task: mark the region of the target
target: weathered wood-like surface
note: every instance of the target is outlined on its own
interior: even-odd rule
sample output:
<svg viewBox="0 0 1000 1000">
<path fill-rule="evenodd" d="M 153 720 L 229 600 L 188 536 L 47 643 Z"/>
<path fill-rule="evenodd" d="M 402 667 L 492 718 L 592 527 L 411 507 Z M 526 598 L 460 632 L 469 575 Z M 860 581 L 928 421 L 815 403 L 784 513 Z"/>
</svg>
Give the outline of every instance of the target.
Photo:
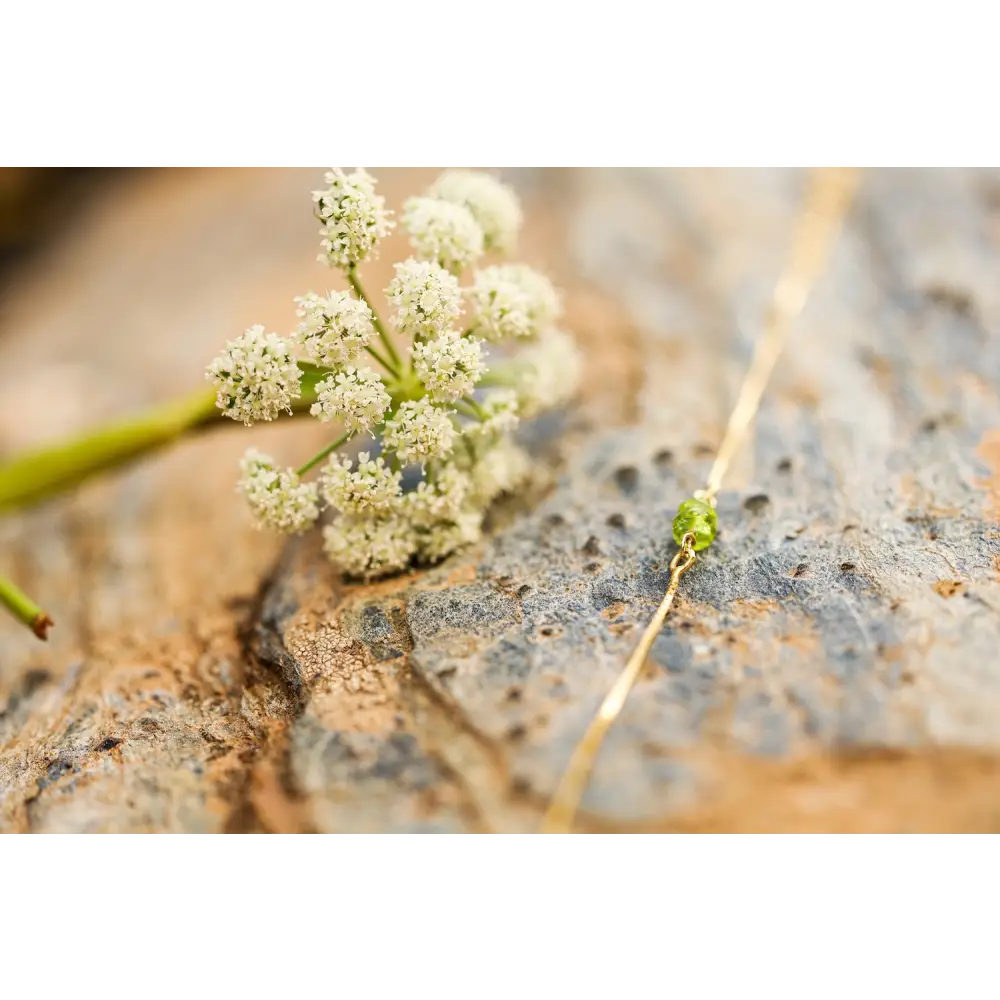
<svg viewBox="0 0 1000 1000">
<path fill-rule="evenodd" d="M 324 434 L 303 422 L 208 435 L 0 525 L 0 565 L 49 603 L 59 625 L 48 648 L 0 622 L 0 830 L 531 831 L 571 749 L 665 587 L 673 510 L 705 477 L 786 248 L 804 178 L 792 172 L 514 172 L 530 211 L 524 256 L 549 268 L 568 291 L 569 319 L 587 354 L 587 382 L 577 407 L 528 431 L 552 472 L 549 485 L 497 510 L 491 540 L 431 572 L 366 587 L 343 587 L 321 558 L 315 536 L 284 546 L 251 530 L 231 492 L 236 458 L 250 441 L 295 461 Z M 602 757 L 585 801 L 582 828 L 710 830 L 1000 830 L 1000 176 L 978 173 L 869 173 L 846 232 L 783 360 L 752 437 L 719 501 L 720 540 L 685 578 L 680 601 Z M 0 346 L 0 449 L 2 453 L 189 388 L 220 341 L 253 321 L 288 328 L 293 294 L 325 284 L 307 199 L 316 172 L 148 174 L 87 209 L 85 222 L 12 288 L 3 307 Z M 426 175 L 385 174 L 386 193 L 396 202 Z M 381 281 L 394 254 L 389 249 L 372 278 Z"/>
</svg>

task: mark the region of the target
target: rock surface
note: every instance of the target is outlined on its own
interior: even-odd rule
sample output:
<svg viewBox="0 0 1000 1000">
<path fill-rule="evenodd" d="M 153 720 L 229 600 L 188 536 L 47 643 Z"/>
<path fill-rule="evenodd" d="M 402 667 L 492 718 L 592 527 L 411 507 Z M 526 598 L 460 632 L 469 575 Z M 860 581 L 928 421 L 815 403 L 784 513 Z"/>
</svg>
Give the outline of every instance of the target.
<svg viewBox="0 0 1000 1000">
<path fill-rule="evenodd" d="M 804 179 L 798 172 L 513 172 L 529 208 L 524 257 L 548 268 L 567 290 L 568 320 L 587 354 L 587 381 L 578 406 L 526 430 L 552 481 L 495 511 L 489 540 L 431 571 L 367 586 L 346 586 L 333 576 L 313 535 L 286 545 L 251 531 L 231 494 L 234 463 L 249 441 L 292 459 L 322 440 L 323 429 L 299 423 L 214 432 L 0 524 L 0 566 L 45 599 L 59 625 L 48 648 L 6 624 L 0 626 L 0 830 L 532 831 L 572 748 L 666 587 L 674 509 L 706 476 L 786 249 Z M 995 659 L 1000 623 L 1000 176 L 974 172 L 877 172 L 867 175 L 846 231 L 782 361 L 753 433 L 719 499 L 719 540 L 684 578 L 680 599 L 602 756 L 582 807 L 581 830 L 1000 830 L 1000 672 Z M 139 174 L 108 194 L 48 256 L 17 277 L 3 310 L 0 343 L 0 450 L 10 451 L 190 388 L 221 340 L 255 321 L 287 329 L 294 295 L 326 283 L 306 202 L 317 172 Z M 430 175 L 387 172 L 383 186 L 395 204 Z M 384 284 L 392 247 L 371 276 Z"/>
</svg>

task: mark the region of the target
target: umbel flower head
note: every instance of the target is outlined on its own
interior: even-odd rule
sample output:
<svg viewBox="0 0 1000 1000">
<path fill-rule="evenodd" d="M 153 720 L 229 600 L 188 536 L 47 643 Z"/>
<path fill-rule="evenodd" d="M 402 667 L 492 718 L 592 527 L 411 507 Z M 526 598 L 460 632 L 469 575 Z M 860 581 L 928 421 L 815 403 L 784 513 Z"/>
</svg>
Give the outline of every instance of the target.
<svg viewBox="0 0 1000 1000">
<path fill-rule="evenodd" d="M 323 222 L 320 260 L 339 268 L 353 267 L 373 256 L 380 240 L 387 236 L 394 224 L 390 213 L 385 208 L 385 199 L 375 193 L 375 180 L 361 167 L 348 175 L 339 167 L 325 175 L 327 189 L 313 192 L 316 216 Z"/>
<path fill-rule="evenodd" d="M 454 331 L 445 331 L 432 340 L 416 343 L 413 349 L 413 363 L 415 371 L 434 402 L 452 402 L 472 393 L 476 384 L 486 371 L 481 341 L 473 337 L 465 337 Z"/>
<path fill-rule="evenodd" d="M 402 220 L 415 256 L 397 263 L 385 294 L 390 310 L 384 323 L 363 285 L 358 266 L 374 255 L 394 224 L 370 174 L 336 169 L 327 175 L 327 188 L 314 194 L 315 212 L 323 224 L 321 259 L 344 272 L 344 288 L 321 295 L 309 291 L 295 300 L 298 322 L 287 339 L 256 325 L 228 345 L 206 370 L 223 414 L 248 424 L 277 417 L 281 411 L 307 413 L 331 429 L 330 442 L 296 469 L 279 466 L 271 457 L 251 449 L 243 459 L 238 487 L 257 526 L 292 534 L 310 529 L 326 508 L 334 518 L 323 530 L 325 554 L 346 575 L 367 579 L 438 561 L 482 538 L 488 508 L 498 496 L 520 490 L 532 474 L 532 461 L 513 439 L 520 420 L 569 402 L 579 379 L 580 359 L 571 337 L 553 327 L 561 311 L 560 297 L 547 278 L 525 264 L 491 263 L 477 270 L 482 255 L 506 252 L 514 246 L 522 215 L 514 193 L 488 175 L 456 170 L 441 176 L 426 195 L 407 201 Z M 355 455 L 354 441 L 362 434 L 375 440 Z"/>
<path fill-rule="evenodd" d="M 348 367 L 329 376 L 316 385 L 317 402 L 312 404 L 310 413 L 324 422 L 339 420 L 350 433 L 367 430 L 381 422 L 391 403 L 391 398 L 379 374 L 369 367 Z"/>
<path fill-rule="evenodd" d="M 560 316 L 561 306 L 558 294 L 548 279 L 527 265 L 506 265 L 486 268 L 476 274 L 469 296 L 471 307 L 471 328 L 485 339 L 495 342 L 510 338 L 528 339 L 536 337 L 553 323 Z"/>
<path fill-rule="evenodd" d="M 368 579 L 405 569 L 417 550 L 417 535 L 408 519 L 398 513 L 374 517 L 343 516 L 323 530 L 324 550 L 333 563 L 349 575 Z"/>
<path fill-rule="evenodd" d="M 468 209 L 482 230 L 485 250 L 506 254 L 514 249 L 522 222 L 522 212 L 517 198 L 511 189 L 487 174 L 470 171 L 450 171 L 443 174 L 430 189 L 429 193 L 431 197 L 463 206 Z"/>
<path fill-rule="evenodd" d="M 453 448 L 456 431 L 448 412 L 434 405 L 428 396 L 418 400 L 402 402 L 393 417 L 386 422 L 382 444 L 395 451 L 402 464 L 422 464 L 429 460 L 445 458 Z"/>
<path fill-rule="evenodd" d="M 255 325 L 246 330 L 243 335 L 228 343 L 223 353 L 209 365 L 205 377 L 217 387 L 217 406 L 227 416 L 249 425 L 258 420 L 270 421 L 276 418 L 282 410 L 291 413 L 291 402 L 300 395 L 300 372 L 287 343 L 274 333 L 266 333 L 263 326 Z"/>
<path fill-rule="evenodd" d="M 348 458 L 331 460 L 320 481 L 323 496 L 331 506 L 345 513 L 358 514 L 366 512 L 387 513 L 395 508 L 401 495 L 400 484 L 401 472 L 388 469 L 381 457 L 371 460 L 368 452 L 363 452 L 358 455 L 357 469 L 352 472 L 352 461 Z"/>
<path fill-rule="evenodd" d="M 453 274 L 459 274 L 482 255 L 484 247 L 483 232 L 470 211 L 463 205 L 428 197 L 410 198 L 404 207 L 403 226 L 408 234 L 419 259 L 434 261 Z"/>
<path fill-rule="evenodd" d="M 258 528 L 269 528 L 283 533 L 298 534 L 310 528 L 319 517 L 318 490 L 316 483 L 301 483 L 295 471 L 278 469 L 272 457 L 250 448 L 241 461 L 242 475 L 237 487 L 246 499 Z"/>
<path fill-rule="evenodd" d="M 448 330 L 462 312 L 462 296 L 458 280 L 438 263 L 410 259 L 395 265 L 395 275 L 387 291 L 388 298 L 395 311 L 395 324 L 401 334 L 416 339 L 426 339 Z"/>
<path fill-rule="evenodd" d="M 353 362 L 370 343 L 374 335 L 371 311 L 367 304 L 344 292 L 331 292 L 325 298 L 311 292 L 296 299 L 297 314 L 302 320 L 293 335 L 295 343 L 300 346 L 304 358 L 320 365 L 332 367 Z"/>
</svg>

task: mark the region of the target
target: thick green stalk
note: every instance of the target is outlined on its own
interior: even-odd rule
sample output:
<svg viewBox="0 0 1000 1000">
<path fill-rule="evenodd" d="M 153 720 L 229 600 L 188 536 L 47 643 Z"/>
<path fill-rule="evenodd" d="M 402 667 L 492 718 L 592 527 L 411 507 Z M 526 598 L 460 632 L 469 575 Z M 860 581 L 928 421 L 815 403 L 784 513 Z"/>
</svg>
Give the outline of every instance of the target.
<svg viewBox="0 0 1000 1000">
<path fill-rule="evenodd" d="M 390 369 L 391 374 L 398 378 L 402 370 L 402 361 L 378 314 L 378 313 L 370 299 L 366 294 L 355 267 L 351 266 L 347 270 L 346 274 L 349 282 L 361 301 L 365 303 L 371 311 L 373 319 L 373 324 L 396 367 L 395 371 Z"/>
<path fill-rule="evenodd" d="M 0 603 L 18 620 L 33 631 L 38 638 L 43 640 L 47 639 L 47 632 L 54 624 L 51 618 L 33 600 L 11 581 L 0 575 Z"/>
<path fill-rule="evenodd" d="M 228 425 L 229 421 L 215 407 L 215 389 L 206 388 L 194 394 L 156 406 L 138 416 L 115 422 L 52 446 L 41 448 L 21 455 L 0 467 L 0 514 L 53 496 L 100 472 L 114 468 L 169 444 L 189 432 Z M 302 395 L 292 403 L 295 412 L 307 412 L 315 399 L 315 385 L 329 370 L 300 362 Z"/>
</svg>

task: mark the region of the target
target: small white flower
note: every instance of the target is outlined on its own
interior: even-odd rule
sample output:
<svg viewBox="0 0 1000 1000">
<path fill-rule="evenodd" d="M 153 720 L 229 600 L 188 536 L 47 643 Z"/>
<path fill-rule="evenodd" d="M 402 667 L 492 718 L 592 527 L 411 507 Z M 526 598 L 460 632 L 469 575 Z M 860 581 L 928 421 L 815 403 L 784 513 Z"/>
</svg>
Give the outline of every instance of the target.
<svg viewBox="0 0 1000 1000">
<path fill-rule="evenodd" d="M 418 534 L 419 557 L 427 562 L 438 562 L 459 548 L 475 543 L 482 537 L 483 510 L 467 509 L 457 514 L 453 520 L 440 523 Z"/>
<path fill-rule="evenodd" d="M 453 519 L 457 516 L 465 501 L 471 486 L 468 474 L 451 463 L 437 469 L 432 483 L 425 481 L 420 482 L 416 489 L 404 495 L 403 508 L 414 524 L 423 527 L 429 527 L 438 522 Z"/>
<path fill-rule="evenodd" d="M 271 457 L 252 448 L 245 453 L 240 465 L 242 474 L 237 489 L 246 498 L 258 528 L 267 528 L 291 534 L 301 533 L 313 525 L 319 516 L 317 485 L 313 483 L 301 483 L 293 470 L 279 470 Z"/>
<path fill-rule="evenodd" d="M 510 338 L 531 338 L 537 336 L 561 314 L 561 304 L 559 296 L 552 284 L 545 276 L 527 265 L 518 264 L 489 267 L 475 273 L 473 286 L 468 293 L 471 303 L 471 327 L 475 333 L 492 342 Z"/>
<path fill-rule="evenodd" d="M 387 291 L 387 295 L 396 312 L 396 326 L 403 334 L 419 339 L 430 338 L 451 327 L 462 311 L 462 299 L 458 280 L 446 270 L 434 262 L 411 259 L 395 265 L 396 274 Z"/>
<path fill-rule="evenodd" d="M 316 385 L 317 402 L 311 405 L 310 413 L 324 422 L 341 420 L 346 431 L 355 432 L 369 429 L 381 422 L 391 403 L 391 398 L 378 373 L 370 368 L 350 368 L 327 377 Z"/>
<path fill-rule="evenodd" d="M 463 205 L 428 197 L 414 197 L 405 202 L 402 224 L 410 236 L 410 241 L 420 259 L 435 261 L 450 272 L 457 275 L 481 257 L 484 249 L 484 234 L 470 211 Z"/>
<path fill-rule="evenodd" d="M 464 206 L 469 210 L 483 231 L 486 250 L 507 253 L 513 251 L 522 222 L 522 212 L 518 199 L 511 189 L 486 173 L 458 170 L 441 174 L 428 193 L 433 197 Z"/>
<path fill-rule="evenodd" d="M 417 549 L 416 533 L 409 521 L 402 517 L 391 515 L 384 517 L 342 516 L 323 530 L 325 552 L 334 564 L 347 574 L 368 579 L 404 569 Z"/>
<path fill-rule="evenodd" d="M 337 456 L 333 457 L 321 476 L 320 485 L 323 496 L 330 505 L 345 513 L 359 514 L 367 511 L 379 513 L 391 510 L 397 503 L 401 495 L 400 483 L 401 474 L 388 468 L 381 457 L 371 460 L 368 452 L 358 454 L 357 470 L 351 472 L 352 464 L 350 458 L 339 461 Z"/>
<path fill-rule="evenodd" d="M 547 409 L 557 407 L 569 401 L 575 393 L 582 371 L 582 359 L 571 336 L 557 329 L 550 329 L 543 337 L 520 356 L 518 363 L 521 373 L 521 381 L 517 387 L 520 409 L 523 417 L 530 418 Z"/>
<path fill-rule="evenodd" d="M 302 347 L 305 357 L 321 365 L 329 367 L 350 363 L 370 342 L 374 334 L 371 312 L 367 304 L 344 292 L 330 292 L 326 298 L 311 292 L 294 300 L 298 306 L 297 314 L 302 320 L 292 337 Z"/>
<path fill-rule="evenodd" d="M 429 398 L 425 397 L 419 400 L 402 402 L 396 413 L 385 425 L 383 444 L 387 449 L 395 451 L 403 464 L 423 463 L 430 459 L 443 458 L 451 451 L 456 433 L 448 412 L 433 405 Z"/>
<path fill-rule="evenodd" d="M 389 233 L 394 224 L 391 220 L 391 213 L 385 209 L 385 199 L 375 193 L 375 181 L 362 167 L 347 175 L 341 168 L 335 168 L 325 175 L 327 190 L 313 192 L 316 215 L 325 224 L 321 230 L 323 252 L 318 259 L 334 267 L 345 268 L 356 265 L 374 255 L 379 240 Z"/>
<path fill-rule="evenodd" d="M 486 371 L 481 341 L 473 337 L 464 337 L 456 331 L 445 331 L 430 341 L 418 342 L 414 345 L 412 357 L 415 371 L 433 400 L 440 402 L 454 401 L 470 393 Z"/>
<path fill-rule="evenodd" d="M 266 333 L 263 326 L 255 325 L 238 338 L 227 343 L 225 351 L 209 365 L 206 371 L 206 379 L 217 387 L 217 406 L 227 416 L 249 425 L 256 420 L 272 421 L 283 409 L 291 414 L 291 401 L 300 395 L 300 372 L 287 343 L 274 333 Z"/>
<path fill-rule="evenodd" d="M 490 442 L 501 436 L 512 432 L 519 422 L 517 393 L 511 389 L 500 389 L 490 393 L 479 405 L 484 415 L 479 422 L 472 421 L 464 430 L 464 434 L 475 442 Z"/>
<path fill-rule="evenodd" d="M 508 439 L 501 439 L 495 446 L 479 456 L 470 470 L 471 487 L 468 496 L 469 502 L 483 507 L 487 506 L 500 494 L 510 492 L 525 483 L 530 471 L 530 459 L 524 451 Z"/>
</svg>

